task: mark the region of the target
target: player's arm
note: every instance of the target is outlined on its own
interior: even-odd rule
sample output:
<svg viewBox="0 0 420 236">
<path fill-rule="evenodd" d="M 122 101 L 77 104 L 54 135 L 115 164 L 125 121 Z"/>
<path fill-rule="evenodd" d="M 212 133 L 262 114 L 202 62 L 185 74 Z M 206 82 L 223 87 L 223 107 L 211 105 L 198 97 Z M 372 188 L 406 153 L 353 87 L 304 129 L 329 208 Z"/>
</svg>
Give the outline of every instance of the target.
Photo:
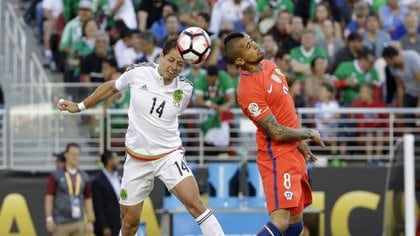
<svg viewBox="0 0 420 236">
<path fill-rule="evenodd" d="M 279 124 L 273 114 L 270 113 L 256 123 L 263 128 L 270 138 L 276 141 L 285 141 L 283 142 L 292 141 L 311 140 L 323 147 L 324 145 L 321 139 L 320 135 L 318 131 L 313 129 L 296 129 L 287 127 Z"/>
<path fill-rule="evenodd" d="M 98 103 L 116 93 L 118 93 L 118 91 L 115 86 L 115 80 L 111 80 L 106 82 L 102 84 L 90 95 L 80 103 L 78 104 L 74 102 L 63 100 L 58 103 L 58 108 L 63 111 L 68 111 L 71 113 L 76 113 L 86 109 L 92 107 L 96 106 Z"/>
</svg>

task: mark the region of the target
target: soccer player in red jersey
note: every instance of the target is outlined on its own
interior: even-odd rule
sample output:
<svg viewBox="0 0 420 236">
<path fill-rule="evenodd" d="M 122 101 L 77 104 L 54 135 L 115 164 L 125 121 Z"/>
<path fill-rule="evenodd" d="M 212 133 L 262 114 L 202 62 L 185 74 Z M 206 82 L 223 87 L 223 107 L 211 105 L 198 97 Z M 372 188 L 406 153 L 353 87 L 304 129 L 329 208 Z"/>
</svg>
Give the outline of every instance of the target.
<svg viewBox="0 0 420 236">
<path fill-rule="evenodd" d="M 299 236 L 303 228 L 303 209 L 313 202 L 306 167 L 306 158 L 316 162 L 315 157 L 306 144 L 305 140 L 310 140 L 323 147 L 323 142 L 318 131 L 313 129 L 300 129 L 292 97 L 290 96 L 286 78 L 274 62 L 263 60 L 264 53 L 255 42 L 247 35 L 239 33 L 234 33 L 227 36 L 224 41 L 226 57 L 237 65 L 241 67 L 241 73 L 237 98 L 242 110 L 247 117 L 254 122 L 257 127 L 257 142 L 258 148 L 257 161 L 264 188 L 270 220 L 259 232 L 257 236 Z"/>
</svg>

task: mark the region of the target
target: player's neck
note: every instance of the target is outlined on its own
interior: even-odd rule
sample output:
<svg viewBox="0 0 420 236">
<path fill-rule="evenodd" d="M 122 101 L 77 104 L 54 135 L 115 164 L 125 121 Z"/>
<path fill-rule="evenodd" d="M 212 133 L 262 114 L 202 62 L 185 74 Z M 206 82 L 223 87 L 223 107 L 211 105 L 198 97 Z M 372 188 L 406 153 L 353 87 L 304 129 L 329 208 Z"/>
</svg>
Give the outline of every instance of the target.
<svg viewBox="0 0 420 236">
<path fill-rule="evenodd" d="M 246 70 L 252 73 L 256 73 L 262 71 L 262 67 L 261 63 L 257 63 L 253 64 L 247 64 L 243 65 L 242 69 Z"/>
</svg>

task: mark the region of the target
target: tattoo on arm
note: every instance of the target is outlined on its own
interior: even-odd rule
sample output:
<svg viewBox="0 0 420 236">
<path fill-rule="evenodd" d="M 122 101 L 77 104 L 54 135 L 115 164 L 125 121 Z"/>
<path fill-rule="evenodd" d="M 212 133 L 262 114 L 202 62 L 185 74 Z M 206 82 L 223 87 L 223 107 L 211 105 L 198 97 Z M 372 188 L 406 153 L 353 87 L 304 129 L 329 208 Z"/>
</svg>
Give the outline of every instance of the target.
<svg viewBox="0 0 420 236">
<path fill-rule="evenodd" d="M 256 123 L 263 128 L 270 138 L 277 141 L 298 141 L 308 139 L 312 136 L 311 135 L 310 130 L 304 129 L 296 129 L 287 127 L 279 124 L 273 114 L 269 114 L 264 118 Z"/>
</svg>

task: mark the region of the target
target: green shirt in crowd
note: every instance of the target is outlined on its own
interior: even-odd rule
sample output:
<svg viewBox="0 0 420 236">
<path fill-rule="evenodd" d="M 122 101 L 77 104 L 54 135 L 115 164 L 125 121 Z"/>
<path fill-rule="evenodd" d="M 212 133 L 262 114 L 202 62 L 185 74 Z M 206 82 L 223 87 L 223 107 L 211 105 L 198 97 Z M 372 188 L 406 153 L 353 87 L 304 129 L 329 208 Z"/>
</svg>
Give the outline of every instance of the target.
<svg viewBox="0 0 420 236">
<path fill-rule="evenodd" d="M 346 87 L 340 90 L 340 102 L 345 106 L 349 106 L 355 99 L 359 97 L 359 87 L 364 84 L 369 83 L 379 84 L 379 78 L 377 72 L 373 67 L 368 72 L 364 72 L 358 65 L 357 60 L 353 60 L 355 61 L 342 62 L 335 71 L 334 74 L 337 78 L 339 80 L 357 79 L 358 84 L 360 86 L 355 87 Z"/>
<path fill-rule="evenodd" d="M 310 65 L 313 59 L 317 57 L 323 58 L 324 59 L 328 59 L 328 56 L 326 51 L 322 48 L 317 47 L 313 47 L 309 52 L 306 52 L 303 48 L 303 46 L 299 46 L 291 49 L 290 54 L 292 60 L 295 60 L 300 63 Z M 297 73 L 298 79 L 300 80 L 304 80 L 308 77 L 307 76 L 300 73 Z"/>
</svg>

